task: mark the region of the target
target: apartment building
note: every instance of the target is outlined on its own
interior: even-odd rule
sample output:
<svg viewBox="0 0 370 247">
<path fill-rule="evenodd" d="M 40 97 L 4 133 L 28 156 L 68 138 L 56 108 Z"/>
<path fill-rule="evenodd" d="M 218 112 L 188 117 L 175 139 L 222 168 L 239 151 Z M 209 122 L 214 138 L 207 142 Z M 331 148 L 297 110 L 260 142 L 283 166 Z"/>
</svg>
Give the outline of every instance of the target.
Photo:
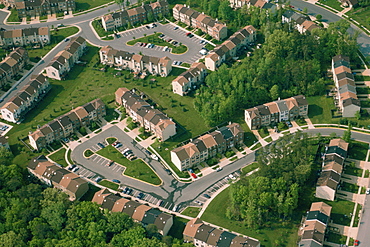
<svg viewBox="0 0 370 247">
<path fill-rule="evenodd" d="M 253 26 L 249 25 L 236 32 L 220 45 L 218 46 L 205 57 L 205 64 L 207 69 L 214 71 L 223 63 L 228 59 L 236 56 L 237 51 L 251 42 L 255 41 L 256 37 L 256 30 Z"/>
<path fill-rule="evenodd" d="M 21 47 L 18 47 L 9 53 L 0 63 L 0 85 L 2 86 L 8 84 L 13 77 L 21 72 L 26 64 L 29 62 L 28 51 Z"/>
<path fill-rule="evenodd" d="M 15 95 L 7 102 L 3 106 L 0 110 L 1 112 L 1 117 L 5 120 L 10 122 L 17 123 L 21 122 L 26 113 L 27 113 L 39 103 L 47 93 L 51 87 L 47 78 L 41 74 L 39 75 L 32 75 L 30 81 Z"/>
<path fill-rule="evenodd" d="M 173 93 L 183 96 L 186 95 L 193 90 L 199 86 L 204 80 L 207 74 L 207 69 L 204 63 L 198 62 L 194 62 L 189 69 L 181 74 L 176 78 L 172 81 L 172 87 Z"/>
<path fill-rule="evenodd" d="M 142 23 L 146 21 L 152 21 L 157 18 L 165 16 L 169 13 L 168 5 L 167 1 L 159 1 L 148 4 L 144 4 L 141 6 L 132 9 L 124 10 L 110 14 L 105 15 L 101 17 L 102 25 L 105 31 L 109 31 L 117 29 L 119 27 L 130 25 L 134 25 L 138 23 Z"/>
<path fill-rule="evenodd" d="M 320 27 L 307 16 L 296 12 L 291 10 L 287 10 L 283 13 L 282 18 L 282 23 L 290 23 L 292 28 L 294 28 L 298 30 L 301 34 L 305 33 L 306 31 L 310 31 L 310 33 L 313 29 L 320 28 Z"/>
<path fill-rule="evenodd" d="M 15 4 L 18 14 L 19 18 L 31 17 L 35 17 L 45 15 L 49 15 L 59 13 L 65 13 L 66 11 L 72 13 L 76 9 L 76 5 L 74 0 L 15 0 Z"/>
<path fill-rule="evenodd" d="M 50 32 L 48 27 L 42 27 L 38 28 L 33 28 L 17 29 L 4 31 L 0 31 L 0 46 L 4 48 L 23 46 L 45 45 L 50 43 Z"/>
<path fill-rule="evenodd" d="M 355 84 L 354 77 L 351 70 L 349 57 L 341 55 L 337 55 L 332 58 L 332 65 L 333 79 L 335 83 L 336 87 L 336 97 L 337 105 L 341 112 L 343 117 L 355 117 L 356 113 L 361 110 L 361 104 L 357 96 L 356 86 Z"/>
<path fill-rule="evenodd" d="M 180 4 L 176 4 L 173 9 L 173 17 L 178 20 L 194 28 L 198 28 L 212 37 L 217 40 L 224 40 L 227 36 L 227 28 L 225 24 L 221 23 L 217 20 L 212 19 L 211 17 L 202 13 L 196 11 L 190 8 L 185 5 Z"/>
<path fill-rule="evenodd" d="M 98 204 L 102 209 L 106 209 L 113 212 L 121 212 L 125 213 L 129 216 L 136 222 L 141 223 L 145 227 L 152 224 L 156 225 L 158 231 L 161 235 L 166 236 L 173 224 L 173 216 L 167 213 L 165 213 L 156 208 L 133 201 L 127 199 L 116 195 L 112 193 L 107 189 L 103 189 L 97 192 L 96 192 L 92 200 L 94 202 Z"/>
<path fill-rule="evenodd" d="M 57 165 L 51 162 L 43 155 L 33 158 L 29 163 L 27 168 L 29 172 L 35 176 L 48 185 L 56 188 L 64 192 L 69 195 L 69 199 L 72 201 L 80 199 L 89 189 L 88 182 L 84 179 L 73 173 L 63 168 L 59 165 Z"/>
<path fill-rule="evenodd" d="M 271 10 L 269 11 L 274 12 L 278 9 L 277 5 L 273 4 L 268 1 L 262 0 L 229 0 L 231 8 L 240 8 L 244 6 L 251 7 L 251 6 L 266 10 Z"/>
<path fill-rule="evenodd" d="M 241 246 L 250 247 L 260 247 L 260 242 L 256 239 L 249 237 L 238 235 L 227 231 L 221 230 L 212 226 L 206 224 L 198 218 L 194 218 L 188 222 L 183 232 L 184 242 L 192 243 L 196 246 L 200 246 L 215 247 L 219 246 L 226 247 L 237 247 Z"/>
<path fill-rule="evenodd" d="M 79 107 L 78 107 L 46 124 L 28 135 L 30 144 L 34 149 L 39 150 L 46 147 L 49 144 L 55 141 L 58 141 L 64 138 L 68 137 L 76 131 L 81 127 L 90 125 L 93 121 L 94 123 L 106 115 L 105 105 L 100 99 L 96 99 Z"/>
<path fill-rule="evenodd" d="M 176 135 L 176 125 L 174 121 L 170 118 L 159 110 L 155 109 L 148 103 L 139 96 L 133 92 L 126 88 L 119 88 L 115 93 L 116 100 L 117 104 L 124 106 L 128 115 L 136 122 L 138 123 L 148 131 L 153 133 L 157 138 L 163 141 L 167 140 L 172 136 Z"/>
<path fill-rule="evenodd" d="M 280 122 L 296 119 L 300 116 L 304 116 L 308 114 L 308 103 L 304 95 L 299 95 L 287 99 L 275 101 L 261 105 L 245 110 L 245 120 L 250 129 L 258 129 L 264 126 L 266 126 Z"/>
<path fill-rule="evenodd" d="M 83 37 L 79 36 L 71 39 L 71 40 L 64 50 L 60 51 L 56 55 L 45 69 L 46 74 L 50 78 L 58 80 L 64 80 L 68 73 L 78 61 L 79 59 L 84 53 L 86 49 L 86 41 Z"/>
<path fill-rule="evenodd" d="M 244 136 L 244 132 L 241 128 L 239 124 L 235 123 L 230 123 L 229 125 L 221 127 L 214 131 L 201 136 L 193 140 L 191 138 L 190 142 L 180 147 L 175 148 L 171 152 L 171 161 L 180 171 L 185 170 L 201 163 L 213 157 L 218 153 L 222 154 L 232 147 L 238 146 L 242 145 Z"/>
<path fill-rule="evenodd" d="M 105 46 L 100 49 L 99 54 L 101 63 L 107 65 L 113 66 L 119 69 L 129 70 L 137 74 L 140 73 L 144 75 L 148 75 L 149 74 L 154 75 L 158 75 L 162 77 L 165 77 L 169 75 L 172 69 L 172 60 L 167 56 L 160 58 L 150 56 L 135 54 L 120 50 L 117 50 L 109 46 Z"/>
</svg>

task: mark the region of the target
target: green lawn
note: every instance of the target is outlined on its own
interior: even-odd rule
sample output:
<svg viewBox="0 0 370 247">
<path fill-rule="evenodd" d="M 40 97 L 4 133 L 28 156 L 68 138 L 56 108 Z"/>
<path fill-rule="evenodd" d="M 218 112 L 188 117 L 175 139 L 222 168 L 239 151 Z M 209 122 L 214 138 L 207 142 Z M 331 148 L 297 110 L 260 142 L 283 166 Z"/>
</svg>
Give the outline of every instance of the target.
<svg viewBox="0 0 370 247">
<path fill-rule="evenodd" d="M 282 244 L 278 246 L 296 246 L 296 242 L 298 237 L 297 232 L 298 226 L 293 224 L 288 224 L 286 227 L 278 223 L 272 224 L 270 228 L 265 228 L 257 230 L 247 228 L 242 222 L 233 220 L 229 220 L 225 215 L 226 215 L 227 202 L 229 201 L 229 188 L 224 189 L 217 197 L 213 199 L 202 216 L 201 219 L 210 223 L 212 223 L 224 228 L 255 238 L 261 241 L 261 246 L 270 247 L 274 246 L 276 239 Z"/>
<path fill-rule="evenodd" d="M 267 142 L 271 142 L 273 140 L 271 139 L 273 138 L 269 137 L 264 140 Z"/>
<path fill-rule="evenodd" d="M 363 88 L 365 87 L 358 87 L 356 88 L 357 94 L 370 94 L 370 88 L 368 87 Z"/>
<path fill-rule="evenodd" d="M 117 141 L 117 138 L 113 137 L 110 137 L 105 140 L 108 142 L 109 146 L 110 145 L 116 141 Z"/>
<path fill-rule="evenodd" d="M 172 53 L 179 54 L 185 53 L 187 51 L 187 47 L 184 45 L 182 45 L 176 46 L 168 42 L 163 39 L 159 38 L 159 35 L 163 34 L 161 33 L 153 33 L 155 34 L 145 36 L 140 38 L 134 39 L 127 42 L 128 45 L 134 45 L 139 42 L 144 43 L 151 43 L 155 45 L 164 47 L 167 46 L 170 48 L 172 48 Z"/>
<path fill-rule="evenodd" d="M 19 22 L 21 21 L 18 15 L 18 13 L 16 9 L 14 8 L 12 8 L 11 11 L 11 13 L 7 20 L 9 22 Z"/>
<path fill-rule="evenodd" d="M 112 182 L 108 180 L 103 180 L 98 183 L 99 184 L 106 187 L 111 189 L 117 191 L 119 187 L 119 184 Z"/>
<path fill-rule="evenodd" d="M 323 4 L 331 7 L 339 11 L 343 10 L 344 9 L 340 6 L 341 4 L 336 0 L 320 0 L 319 2 Z"/>
<path fill-rule="evenodd" d="M 353 193 L 357 193 L 359 188 L 359 186 L 355 184 L 344 182 L 343 181 L 341 188 L 342 190 Z"/>
<path fill-rule="evenodd" d="M 199 213 L 201 209 L 202 208 L 196 207 L 187 207 L 181 214 L 195 218 Z"/>
<path fill-rule="evenodd" d="M 363 169 L 355 167 L 356 166 L 346 165 L 344 169 L 344 173 L 347 174 L 355 176 L 361 177 L 363 172 Z"/>
<path fill-rule="evenodd" d="M 94 20 L 92 23 L 92 25 L 97 33 L 101 38 L 103 37 L 107 37 L 107 35 L 113 34 L 113 31 L 105 31 L 103 27 L 102 26 L 100 18 L 99 20 Z"/>
<path fill-rule="evenodd" d="M 84 155 L 85 157 L 89 157 L 95 153 L 89 149 L 88 149 L 84 151 Z"/>
<path fill-rule="evenodd" d="M 325 236 L 327 237 L 327 241 L 330 242 L 338 244 L 345 244 L 346 242 L 347 237 L 343 235 L 338 234 L 331 231 L 329 231 Z"/>
<path fill-rule="evenodd" d="M 254 170 L 258 168 L 259 167 L 258 163 L 254 162 L 255 163 L 252 163 L 246 166 L 241 169 L 242 170 L 242 174 L 245 175 Z"/>
<path fill-rule="evenodd" d="M 161 185 L 161 180 L 154 172 L 145 162 L 140 159 L 138 159 L 131 161 L 125 158 L 117 149 L 110 145 L 109 145 L 104 148 L 98 151 L 97 153 L 121 165 L 126 167 L 124 174 L 131 177 L 150 183 L 156 185 Z"/>
<path fill-rule="evenodd" d="M 53 154 L 49 156 L 50 159 L 59 164 L 63 166 L 63 167 L 67 167 L 68 165 L 65 159 L 65 156 L 66 150 L 67 149 L 63 148 Z"/>
<path fill-rule="evenodd" d="M 356 141 L 352 141 L 349 146 L 348 157 L 354 159 L 365 161 L 367 153 L 369 148 L 369 144 L 361 142 Z"/>
<path fill-rule="evenodd" d="M 112 1 L 108 0 L 76 0 L 76 12 L 84 11 L 89 9 L 97 7 L 101 5 L 106 4 Z"/>
<path fill-rule="evenodd" d="M 355 9 L 350 11 L 347 15 L 366 27 L 368 29 L 370 29 L 370 22 L 369 18 L 370 14 L 370 6 L 364 7 L 359 7 L 361 6 L 355 8 Z"/>
<path fill-rule="evenodd" d="M 332 206 L 332 209 L 330 219 L 333 220 L 333 223 L 338 224 L 349 226 L 351 221 L 350 214 L 353 213 L 355 203 L 353 202 L 348 201 L 340 199 L 336 199 L 336 201 L 332 201 L 320 200 L 322 201 L 331 206 Z"/>
<path fill-rule="evenodd" d="M 260 134 L 261 138 L 264 138 L 268 136 L 269 134 L 267 127 L 262 128 L 258 129 L 258 133 Z"/>
<path fill-rule="evenodd" d="M 357 204 L 356 212 L 355 213 L 355 217 L 353 225 L 355 227 L 357 227 L 359 223 L 359 214 L 362 209 L 362 205 L 361 204 Z"/>
</svg>

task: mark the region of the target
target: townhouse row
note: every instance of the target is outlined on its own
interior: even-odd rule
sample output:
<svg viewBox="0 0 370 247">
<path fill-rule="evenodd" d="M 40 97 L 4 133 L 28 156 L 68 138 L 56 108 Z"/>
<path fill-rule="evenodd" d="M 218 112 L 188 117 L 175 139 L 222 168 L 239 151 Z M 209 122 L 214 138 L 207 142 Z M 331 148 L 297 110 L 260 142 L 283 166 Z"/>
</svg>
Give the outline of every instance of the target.
<svg viewBox="0 0 370 247">
<path fill-rule="evenodd" d="M 137 74 L 141 73 L 144 75 L 150 74 L 153 75 L 158 75 L 162 77 L 165 77 L 169 75 L 172 69 L 172 60 L 167 56 L 160 58 L 150 56 L 135 54 L 120 50 L 117 50 L 109 46 L 106 46 L 101 48 L 99 52 L 100 60 L 101 64 L 108 65 L 116 67 L 114 68 L 129 70 Z"/>
<path fill-rule="evenodd" d="M 47 78 L 41 74 L 39 75 L 32 75 L 30 81 L 13 96 L 9 101 L 4 104 L 0 110 L 1 112 L 1 116 L 4 120 L 15 123 L 21 122 L 26 113 L 28 112 L 40 102 L 47 93 L 50 90 L 51 86 Z"/>
<path fill-rule="evenodd" d="M 306 31 L 310 31 L 310 33 L 313 29 L 320 28 L 320 27 L 307 16 L 296 12 L 291 10 L 287 10 L 283 13 L 282 18 L 282 23 L 289 23 L 291 24 L 293 28 L 297 29 L 301 34 L 305 33 Z"/>
<path fill-rule="evenodd" d="M 180 4 L 176 4 L 173 8 L 173 16 L 175 19 L 180 21 L 191 27 L 200 29 L 203 32 L 209 35 L 213 38 L 217 40 L 222 40 L 226 38 L 228 30 L 225 24 L 221 23 L 216 19 L 216 21 L 209 16 L 194 10 L 190 8 L 185 5 Z"/>
<path fill-rule="evenodd" d="M 308 113 L 308 103 L 304 95 L 298 95 L 287 99 L 279 100 L 271 102 L 251 108 L 245 110 L 245 120 L 250 129 L 258 129 L 262 127 L 298 118 L 300 116 L 306 116 Z"/>
<path fill-rule="evenodd" d="M 189 69 L 181 74 L 172 81 L 172 89 L 173 93 L 183 96 L 196 89 L 204 80 L 207 74 L 207 69 L 203 62 L 194 62 Z"/>
<path fill-rule="evenodd" d="M 173 216 L 169 214 L 163 212 L 156 208 L 133 201 L 116 195 L 111 193 L 108 189 L 103 189 L 97 192 L 96 192 L 92 200 L 94 202 L 98 204 L 102 209 L 106 209 L 112 212 L 122 212 L 126 214 L 130 217 L 136 222 L 140 223 L 145 227 L 149 225 L 153 224 L 157 227 L 158 231 L 161 235 L 166 236 L 173 224 Z"/>
<path fill-rule="evenodd" d="M 39 150 L 46 147 L 47 145 L 51 143 L 68 137 L 81 128 L 79 127 L 89 126 L 93 122 L 95 122 L 102 118 L 106 115 L 106 108 L 104 103 L 99 99 L 95 99 L 95 100 L 78 107 L 46 124 L 28 135 L 30 144 L 34 149 Z"/>
<path fill-rule="evenodd" d="M 42 45 L 49 44 L 50 42 L 50 31 L 48 27 L 44 27 L 34 28 L 30 27 L 32 28 L 18 29 L 11 30 L 5 31 L 0 31 L 0 46 L 3 48 L 15 47 L 20 46 L 27 46 Z"/>
<path fill-rule="evenodd" d="M 230 37 L 220 45 L 218 46 L 205 57 L 205 64 L 207 69 L 214 71 L 223 63 L 228 59 L 236 56 L 237 51 L 244 47 L 249 43 L 256 41 L 256 34 L 257 34 L 256 30 L 253 26 L 249 25 L 236 32 Z"/>
<path fill-rule="evenodd" d="M 21 47 L 18 47 L 9 53 L 0 63 L 0 86 L 2 86 L 8 84 L 13 77 L 21 72 L 25 66 L 29 62 L 28 51 Z"/>
<path fill-rule="evenodd" d="M 315 197 L 327 200 L 334 201 L 338 186 L 340 182 L 342 172 L 344 167 L 344 163 L 347 156 L 348 148 L 349 144 L 340 138 L 331 140 L 329 144 L 326 148 L 324 157 L 322 165 L 322 171 L 318 179 L 316 186 L 316 192 Z"/>
<path fill-rule="evenodd" d="M 325 235 L 326 231 L 329 221 L 331 213 L 332 207 L 323 202 L 313 202 L 311 206 L 310 210 L 308 211 L 303 224 L 303 228 L 300 234 L 300 239 L 299 246 L 304 247 L 312 247 L 317 246 L 315 247 L 323 246 L 325 239 Z"/>
<path fill-rule="evenodd" d="M 86 49 L 86 41 L 83 37 L 79 36 L 71 39 L 71 40 L 64 50 L 58 52 L 56 56 L 52 60 L 45 69 L 46 74 L 50 78 L 58 80 L 62 80 L 66 77 L 68 73 L 79 60 L 79 59 L 84 53 Z"/>
<path fill-rule="evenodd" d="M 183 233 L 184 242 L 192 243 L 196 246 L 219 247 L 255 247 L 260 247 L 260 242 L 256 239 L 239 235 L 213 227 L 204 223 L 203 221 L 198 218 L 195 218 L 189 221 L 188 221 L 184 230 Z"/>
<path fill-rule="evenodd" d="M 167 1 L 158 1 L 148 4 L 142 4 L 142 6 L 126 10 L 124 10 L 110 14 L 105 15 L 101 17 L 102 25 L 105 31 L 115 30 L 120 27 L 130 25 L 132 26 L 138 23 L 142 23 L 146 21 L 152 21 L 156 18 L 166 16 L 169 12 L 168 5 Z"/>
<path fill-rule="evenodd" d="M 86 180 L 71 172 L 51 162 L 43 155 L 32 159 L 29 163 L 27 167 L 28 171 L 49 186 L 53 186 L 58 189 L 68 194 L 70 200 L 72 201 L 80 199 L 89 189 L 89 185 Z"/>
<path fill-rule="evenodd" d="M 222 127 L 210 133 L 201 136 L 180 147 L 175 148 L 171 152 L 171 160 L 174 165 L 181 171 L 185 170 L 201 163 L 215 156 L 219 153 L 221 154 L 233 147 L 242 145 L 244 138 L 244 132 L 238 123 L 232 123 Z"/>
<path fill-rule="evenodd" d="M 36 17 L 46 15 L 69 12 L 70 14 L 76 9 L 76 5 L 74 0 L 8 0 L 10 4 L 15 6 L 17 10 L 19 18 L 32 17 Z"/>
<path fill-rule="evenodd" d="M 266 10 L 270 10 L 271 12 L 275 12 L 277 8 L 277 5 L 273 4 L 268 1 L 262 0 L 229 0 L 231 8 L 240 8 L 244 6 L 247 6 L 248 8 L 252 6 L 262 9 Z"/>
<path fill-rule="evenodd" d="M 355 117 L 356 113 L 361 110 L 361 104 L 357 96 L 356 86 L 352 72 L 350 68 L 350 64 L 349 57 L 341 55 L 337 55 L 332 58 L 332 67 L 333 79 L 335 83 L 336 89 L 336 99 L 338 103 L 338 106 L 341 112 L 343 117 Z"/>
<path fill-rule="evenodd" d="M 135 93 L 126 88 L 119 88 L 115 93 L 116 103 L 125 107 L 127 113 L 135 122 L 139 123 L 141 127 L 144 127 L 146 131 L 153 133 L 156 137 L 162 141 L 164 141 L 175 135 L 176 135 L 176 125 L 174 121 L 166 115 L 160 111 L 154 108 L 148 103 Z"/>
</svg>

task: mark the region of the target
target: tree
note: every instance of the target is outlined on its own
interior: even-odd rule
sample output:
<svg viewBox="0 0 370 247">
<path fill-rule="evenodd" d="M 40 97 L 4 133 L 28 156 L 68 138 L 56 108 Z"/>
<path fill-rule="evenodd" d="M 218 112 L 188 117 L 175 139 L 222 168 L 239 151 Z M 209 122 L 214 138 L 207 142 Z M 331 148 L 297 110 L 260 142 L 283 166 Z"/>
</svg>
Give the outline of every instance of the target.
<svg viewBox="0 0 370 247">
<path fill-rule="evenodd" d="M 322 17 L 322 15 L 318 14 L 316 16 L 317 21 L 321 21 Z"/>
<path fill-rule="evenodd" d="M 86 128 L 85 127 L 81 127 L 79 130 L 79 131 L 82 135 L 86 135 L 87 133 Z"/>
<path fill-rule="evenodd" d="M 130 0 L 126 0 L 126 7 L 130 6 Z"/>
<path fill-rule="evenodd" d="M 308 13 L 308 9 L 306 7 L 303 9 L 303 13 L 307 14 Z"/>
<path fill-rule="evenodd" d="M 6 147 L 2 146 L 0 148 L 0 164 L 5 165 L 10 165 L 11 163 L 12 158 L 13 160 L 13 155 Z"/>
<path fill-rule="evenodd" d="M 270 96 L 272 100 L 275 100 L 279 98 L 279 86 L 277 85 L 273 85 L 270 90 Z"/>
<path fill-rule="evenodd" d="M 230 6 L 230 4 L 228 0 L 223 0 L 222 2 L 221 0 L 218 10 L 218 14 L 219 18 L 220 18 L 226 21 L 227 20 L 232 20 L 233 18 L 233 14 L 234 14 L 233 10 Z"/>
<path fill-rule="evenodd" d="M 361 111 L 357 111 L 355 114 L 356 119 L 359 120 L 360 120 L 361 116 Z"/>
<path fill-rule="evenodd" d="M 348 125 L 348 129 L 345 131 L 344 131 L 342 139 L 347 142 L 349 143 L 351 139 L 351 133 L 352 127 L 350 122 Z"/>
</svg>

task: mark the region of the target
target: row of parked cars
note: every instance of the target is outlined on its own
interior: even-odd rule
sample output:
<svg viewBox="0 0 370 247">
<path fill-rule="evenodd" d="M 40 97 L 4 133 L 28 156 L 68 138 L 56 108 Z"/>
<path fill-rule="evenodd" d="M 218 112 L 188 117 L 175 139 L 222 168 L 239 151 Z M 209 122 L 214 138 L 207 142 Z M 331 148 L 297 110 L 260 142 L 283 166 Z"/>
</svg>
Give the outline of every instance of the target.
<svg viewBox="0 0 370 247">
<path fill-rule="evenodd" d="M 144 48 L 153 48 L 156 46 L 154 44 L 148 43 L 140 43 L 139 45 L 143 47 Z"/>
</svg>

